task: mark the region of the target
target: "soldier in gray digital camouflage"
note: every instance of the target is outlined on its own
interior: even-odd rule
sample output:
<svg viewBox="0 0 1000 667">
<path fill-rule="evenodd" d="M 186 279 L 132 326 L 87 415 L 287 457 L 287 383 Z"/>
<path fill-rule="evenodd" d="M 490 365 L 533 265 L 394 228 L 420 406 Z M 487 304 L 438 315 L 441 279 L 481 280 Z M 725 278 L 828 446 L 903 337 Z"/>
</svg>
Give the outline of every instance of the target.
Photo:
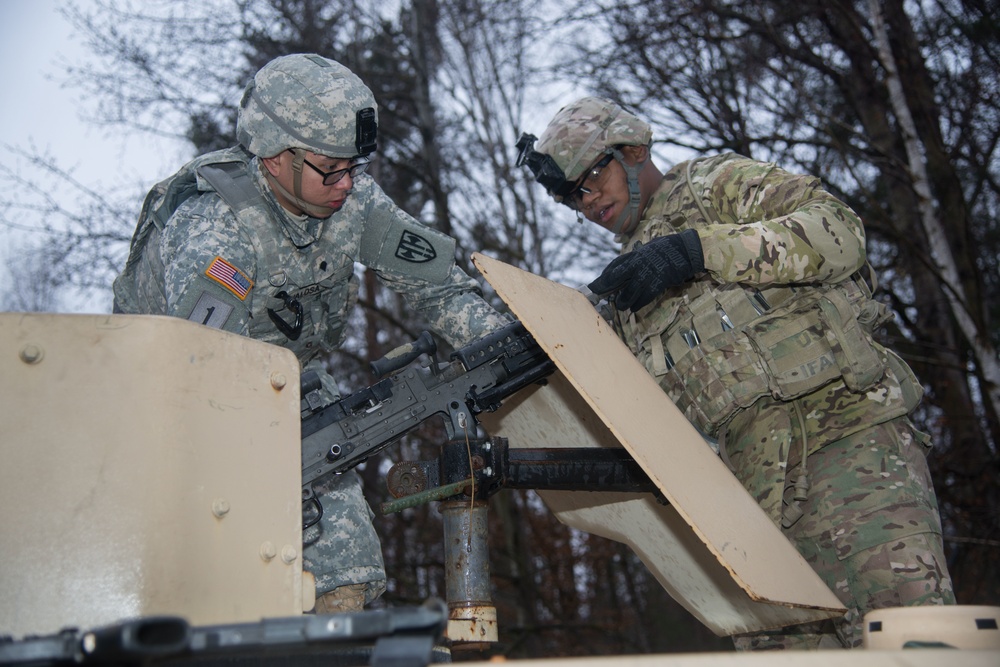
<svg viewBox="0 0 1000 667">
<path fill-rule="evenodd" d="M 289 348 L 296 354 L 303 368 L 319 372 L 323 404 L 335 401 L 339 389 L 324 364 L 342 342 L 346 320 L 357 297 L 356 262 L 372 269 L 383 284 L 400 294 L 440 336 L 456 347 L 466 345 L 507 322 L 482 299 L 478 284 L 455 264 L 455 240 L 414 220 L 395 205 L 365 171 L 377 140 L 377 108 L 372 92 L 353 72 L 337 62 L 310 53 L 279 57 L 262 68 L 247 85 L 240 104 L 237 127 L 239 145 L 200 156 L 151 190 L 146 198 L 125 268 L 114 282 L 115 312 L 175 316 Z M 305 532 L 304 565 L 316 577 L 317 612 L 356 611 L 385 591 L 385 575 L 380 546 L 356 471 L 332 477 L 316 489 L 323 511 L 322 521 Z"/>
<path fill-rule="evenodd" d="M 874 277 L 867 264 L 862 220 L 847 206 L 824 190 L 817 178 L 789 173 L 775 165 L 728 153 L 684 162 L 662 174 L 651 158 L 651 126 L 610 101 L 587 96 L 559 110 L 540 137 L 521 135 L 518 158 L 556 200 L 615 234 L 622 251 L 588 287 L 613 302 L 612 326 L 667 394 L 719 452 L 740 481 L 850 611 L 841 619 L 734 637 L 738 649 L 860 647 L 863 614 L 874 608 L 955 603 L 943 552 L 941 523 L 925 457 L 930 437 L 914 428 L 907 416 L 921 400 L 922 387 L 902 359 L 873 340 L 872 331 L 890 315 L 872 296 Z"/>
</svg>

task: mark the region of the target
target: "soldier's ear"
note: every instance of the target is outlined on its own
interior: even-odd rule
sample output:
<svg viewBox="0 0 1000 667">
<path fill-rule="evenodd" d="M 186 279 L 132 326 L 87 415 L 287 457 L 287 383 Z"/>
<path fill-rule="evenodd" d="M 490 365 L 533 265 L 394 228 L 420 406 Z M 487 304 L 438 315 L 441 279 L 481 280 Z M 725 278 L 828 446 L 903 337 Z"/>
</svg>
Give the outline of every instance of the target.
<svg viewBox="0 0 1000 667">
<path fill-rule="evenodd" d="M 622 147 L 623 154 L 630 160 L 635 163 L 641 162 L 649 158 L 649 150 L 647 146 L 630 146 L 632 145 Z"/>
<path fill-rule="evenodd" d="M 285 153 L 284 151 L 275 156 L 264 158 L 260 158 L 261 162 L 267 170 L 273 177 L 277 177 L 281 167 L 282 157 Z"/>
</svg>

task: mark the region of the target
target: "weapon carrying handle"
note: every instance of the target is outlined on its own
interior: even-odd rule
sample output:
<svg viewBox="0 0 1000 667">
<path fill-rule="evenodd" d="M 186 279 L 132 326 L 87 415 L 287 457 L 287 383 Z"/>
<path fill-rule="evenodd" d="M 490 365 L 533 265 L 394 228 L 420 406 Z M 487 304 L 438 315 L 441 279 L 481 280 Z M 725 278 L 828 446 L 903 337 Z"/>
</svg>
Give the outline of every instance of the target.
<svg viewBox="0 0 1000 667">
<path fill-rule="evenodd" d="M 405 367 L 424 353 L 432 356 L 436 351 L 436 343 L 428 331 L 423 331 L 415 341 L 403 345 L 391 351 L 381 358 L 371 362 L 370 367 L 371 371 L 375 377 L 380 378 L 388 374 Z"/>
</svg>

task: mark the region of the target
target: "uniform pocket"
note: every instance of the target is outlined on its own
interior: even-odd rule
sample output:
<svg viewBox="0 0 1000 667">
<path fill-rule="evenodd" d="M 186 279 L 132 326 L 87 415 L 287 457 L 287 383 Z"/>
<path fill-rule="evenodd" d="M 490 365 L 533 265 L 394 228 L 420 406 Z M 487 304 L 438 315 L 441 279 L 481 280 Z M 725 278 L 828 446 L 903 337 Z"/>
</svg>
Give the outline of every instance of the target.
<svg viewBox="0 0 1000 667">
<path fill-rule="evenodd" d="M 820 388 L 839 378 L 854 392 L 864 392 L 885 375 L 886 360 L 858 322 L 852 304 L 835 289 L 822 290 L 814 289 L 806 296 L 794 299 L 748 325 L 745 331 L 762 359 L 769 378 L 772 395 L 779 400 L 790 400 Z"/>
<path fill-rule="evenodd" d="M 809 476 L 812 483 L 800 535 L 828 535 L 834 546 L 838 558 L 843 559 L 865 549 L 920 533 L 941 533 L 936 501 L 924 453 L 925 448 L 905 417 L 864 430 L 822 448 L 808 457 Z"/>
<path fill-rule="evenodd" d="M 739 410 L 750 406 L 760 398 L 769 394 L 768 382 L 755 350 L 748 339 L 739 332 L 730 331 L 712 338 L 705 345 L 692 348 L 676 362 L 671 372 L 662 378 L 661 383 L 680 409 L 709 435 L 715 435 L 721 425 L 727 422 Z"/>
</svg>

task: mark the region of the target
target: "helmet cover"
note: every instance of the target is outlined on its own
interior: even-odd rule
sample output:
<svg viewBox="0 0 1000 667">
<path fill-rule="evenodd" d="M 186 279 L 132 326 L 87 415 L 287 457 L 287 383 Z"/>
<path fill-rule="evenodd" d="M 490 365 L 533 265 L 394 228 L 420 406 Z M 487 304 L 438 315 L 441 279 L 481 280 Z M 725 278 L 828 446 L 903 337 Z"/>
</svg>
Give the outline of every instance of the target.
<svg viewBox="0 0 1000 667">
<path fill-rule="evenodd" d="M 350 70 L 338 62 L 313 54 L 293 54 L 275 59 L 260 69 L 244 90 L 237 119 L 237 139 L 250 153 L 263 157 L 272 157 L 289 148 L 302 148 L 331 158 L 351 158 L 371 153 L 376 149 L 377 129 L 377 106 L 371 90 Z"/>
<path fill-rule="evenodd" d="M 603 155 L 611 152 L 615 146 L 624 145 L 648 146 L 652 138 L 652 131 L 649 125 L 611 101 L 595 97 L 584 97 L 564 107 L 557 112 L 540 137 L 536 151 L 550 155 L 562 170 L 566 181 L 573 183 L 580 179 L 586 170 Z"/>
</svg>

